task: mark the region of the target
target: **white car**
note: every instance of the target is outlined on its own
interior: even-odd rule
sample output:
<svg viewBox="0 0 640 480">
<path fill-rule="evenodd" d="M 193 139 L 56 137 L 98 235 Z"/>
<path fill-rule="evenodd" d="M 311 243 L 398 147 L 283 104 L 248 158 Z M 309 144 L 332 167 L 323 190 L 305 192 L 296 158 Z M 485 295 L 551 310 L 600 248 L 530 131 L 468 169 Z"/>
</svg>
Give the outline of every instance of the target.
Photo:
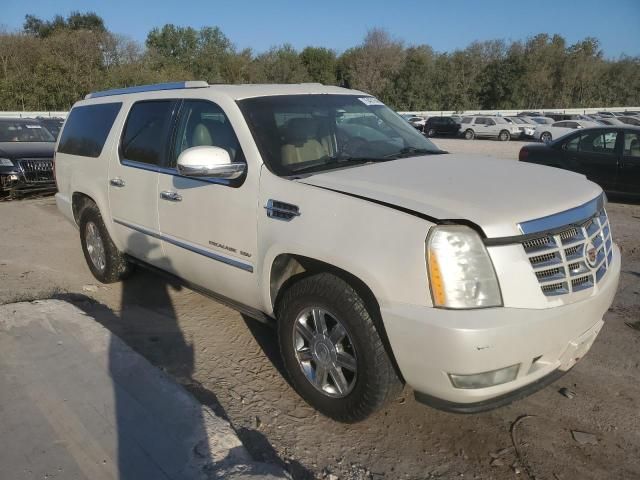
<svg viewBox="0 0 640 480">
<path fill-rule="evenodd" d="M 407 121 L 415 128 L 421 131 L 424 130 L 425 125 L 426 123 L 426 119 L 425 117 L 417 116 L 410 116 Z"/>
<path fill-rule="evenodd" d="M 90 271 L 101 282 L 115 282 L 132 273 L 133 264 L 159 270 L 188 286 L 276 327 L 283 363 L 294 387 L 307 402 L 329 417 L 348 422 L 360 421 L 393 399 L 407 383 L 421 402 L 449 411 L 476 412 L 504 405 L 541 388 L 573 367 L 592 346 L 616 291 L 620 269 L 620 251 L 612 241 L 603 191 L 582 175 L 541 166 L 468 155 L 447 155 L 374 97 L 362 92 L 316 84 L 210 86 L 204 82 L 182 82 L 93 93 L 73 106 L 56 145 L 57 206 L 79 230 L 80 244 Z"/>
<path fill-rule="evenodd" d="M 460 128 L 460 133 L 468 140 L 476 138 L 496 138 L 502 141 L 507 141 L 513 138 L 519 138 L 523 132 L 515 123 L 502 117 L 494 116 L 464 116 Z"/>
<path fill-rule="evenodd" d="M 564 135 L 571 132 L 576 129 L 600 126 L 597 122 L 593 121 L 593 122 L 582 120 L 566 120 L 556 122 L 550 125 L 540 125 L 536 130 L 534 137 L 543 142 L 547 143 Z"/>
<path fill-rule="evenodd" d="M 536 125 L 534 121 L 529 120 L 524 117 L 519 117 L 505 117 L 506 120 L 509 120 L 518 126 L 522 133 L 521 137 L 527 137 L 531 138 L 535 136 Z"/>
</svg>

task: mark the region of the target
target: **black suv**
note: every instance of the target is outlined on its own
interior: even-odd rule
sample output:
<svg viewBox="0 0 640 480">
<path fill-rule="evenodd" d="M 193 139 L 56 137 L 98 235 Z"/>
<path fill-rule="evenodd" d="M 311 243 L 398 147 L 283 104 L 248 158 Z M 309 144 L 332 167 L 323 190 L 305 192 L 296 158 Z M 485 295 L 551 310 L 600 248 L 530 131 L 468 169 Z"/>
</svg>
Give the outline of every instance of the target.
<svg viewBox="0 0 640 480">
<path fill-rule="evenodd" d="M 33 119 L 11 118 L 0 118 L 0 197 L 16 196 L 27 191 L 34 192 L 55 191 L 55 184 L 53 170 L 53 158 L 55 139 L 51 133 L 39 122 Z"/>
<path fill-rule="evenodd" d="M 430 117 L 426 122 L 424 129 L 425 134 L 429 137 L 433 137 L 437 135 L 457 135 L 461 126 L 452 117 Z"/>
</svg>

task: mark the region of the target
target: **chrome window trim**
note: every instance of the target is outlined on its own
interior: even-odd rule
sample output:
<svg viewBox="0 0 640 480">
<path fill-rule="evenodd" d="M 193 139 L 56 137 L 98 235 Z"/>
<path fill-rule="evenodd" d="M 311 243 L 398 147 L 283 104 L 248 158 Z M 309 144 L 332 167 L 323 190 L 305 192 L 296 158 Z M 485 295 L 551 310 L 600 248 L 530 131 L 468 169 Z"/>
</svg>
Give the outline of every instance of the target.
<svg viewBox="0 0 640 480">
<path fill-rule="evenodd" d="M 519 223 L 518 228 L 522 234 L 526 235 L 551 231 L 556 229 L 585 221 L 598 213 L 604 207 L 605 201 L 604 194 L 600 194 L 598 197 L 577 207 L 547 216 Z"/>
<path fill-rule="evenodd" d="M 164 167 L 152 164 L 147 164 L 143 162 L 139 162 L 125 159 L 122 159 L 120 163 L 124 166 L 150 171 L 152 172 L 165 174 L 201 182 L 217 184 L 228 186 L 230 186 L 231 181 L 227 179 L 219 179 L 207 177 L 200 177 L 198 178 L 189 176 L 181 175 L 176 168 Z"/>
<path fill-rule="evenodd" d="M 238 268 L 253 274 L 253 266 L 235 259 L 227 257 L 203 248 L 194 246 L 167 235 L 162 234 L 138 225 L 133 224 L 113 217 L 113 222 L 131 229 L 169 243 L 178 247 L 183 248 L 192 252 L 231 266 Z"/>
</svg>

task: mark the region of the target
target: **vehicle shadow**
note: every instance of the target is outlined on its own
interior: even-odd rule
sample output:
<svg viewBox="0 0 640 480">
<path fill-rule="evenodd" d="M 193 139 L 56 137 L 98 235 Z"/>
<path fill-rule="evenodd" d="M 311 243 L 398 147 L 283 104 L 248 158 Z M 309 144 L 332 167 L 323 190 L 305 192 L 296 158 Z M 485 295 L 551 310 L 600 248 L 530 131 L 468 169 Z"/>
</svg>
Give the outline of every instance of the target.
<svg viewBox="0 0 640 480">
<path fill-rule="evenodd" d="M 117 463 L 120 480 L 137 480 L 149 478 L 166 478 L 157 468 L 162 467 L 162 459 L 150 458 L 147 448 L 154 452 L 166 452 L 169 446 L 164 444 L 171 435 L 156 435 L 146 430 L 150 425 L 140 425 L 136 414 L 145 398 L 136 386 L 142 379 L 136 378 L 136 371 L 127 371 L 127 363 L 123 360 L 121 340 L 153 365 L 168 374 L 205 406 L 212 410 L 214 414 L 230 423 L 229 417 L 214 392 L 206 388 L 194 377 L 196 345 L 190 342 L 183 333 L 170 294 L 183 288 L 173 280 L 137 267 L 135 274 L 123 281 L 119 309 L 115 311 L 91 298 L 80 294 L 60 294 L 53 297 L 73 304 L 106 328 L 117 338 L 113 338 L 109 347 L 109 373 L 112 379 L 114 396 L 114 412 L 117 441 Z M 265 436 L 259 430 L 243 427 L 235 431 L 253 460 L 289 471 L 296 480 L 314 479 L 312 472 L 296 461 L 284 462 Z M 200 441 L 193 449 L 195 459 L 176 458 L 175 452 L 167 456 L 166 462 L 197 464 L 207 477 L 228 460 L 223 458 L 213 466 L 202 461 L 212 457 L 209 443 Z M 188 438 L 207 439 L 206 422 L 201 414 L 192 420 Z M 242 472 L 247 476 L 265 474 L 264 467 L 256 468 L 256 464 L 249 462 Z M 247 319 L 247 329 L 271 329 L 255 321 Z M 145 245 L 149 253 L 155 248 L 144 239 L 136 238 L 136 246 Z M 278 359 L 276 343 L 270 355 Z M 164 266 L 170 268 L 169 259 L 163 258 Z M 175 478 L 192 478 L 180 475 Z"/>
</svg>

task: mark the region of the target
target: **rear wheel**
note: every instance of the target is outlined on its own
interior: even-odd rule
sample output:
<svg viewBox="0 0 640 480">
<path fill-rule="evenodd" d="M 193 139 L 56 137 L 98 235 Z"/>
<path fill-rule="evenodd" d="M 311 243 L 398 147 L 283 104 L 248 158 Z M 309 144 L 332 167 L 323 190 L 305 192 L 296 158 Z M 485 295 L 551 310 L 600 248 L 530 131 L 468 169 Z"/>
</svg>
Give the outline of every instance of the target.
<svg viewBox="0 0 640 480">
<path fill-rule="evenodd" d="M 511 137 L 509 132 L 505 130 L 502 130 L 499 135 L 499 137 L 498 137 L 500 141 L 509 141 Z"/>
<path fill-rule="evenodd" d="M 87 265 L 96 279 L 103 283 L 113 283 L 125 278 L 132 270 L 132 266 L 126 259 L 123 253 L 119 251 L 113 242 L 105 226 L 99 210 L 95 204 L 91 203 L 81 211 L 79 224 L 81 244 Z"/>
<path fill-rule="evenodd" d="M 552 139 L 552 135 L 548 132 L 543 132 L 540 138 L 542 142 L 547 143 L 551 141 Z"/>
<path fill-rule="evenodd" d="M 427 132 L 427 136 L 430 137 L 434 137 L 436 133 L 435 129 L 431 128 L 429 128 Z"/>
<path fill-rule="evenodd" d="M 296 391 L 311 405 L 325 415 L 342 422 L 356 422 L 364 419 L 384 405 L 401 391 L 402 385 L 387 354 L 369 311 L 363 300 L 349 284 L 333 274 L 321 273 L 303 279 L 293 284 L 284 294 L 278 309 L 278 332 L 280 347 L 285 367 Z"/>
<path fill-rule="evenodd" d="M 475 135 L 474 131 L 471 129 L 467 129 L 464 135 L 465 139 L 470 140 L 474 139 Z"/>
</svg>

